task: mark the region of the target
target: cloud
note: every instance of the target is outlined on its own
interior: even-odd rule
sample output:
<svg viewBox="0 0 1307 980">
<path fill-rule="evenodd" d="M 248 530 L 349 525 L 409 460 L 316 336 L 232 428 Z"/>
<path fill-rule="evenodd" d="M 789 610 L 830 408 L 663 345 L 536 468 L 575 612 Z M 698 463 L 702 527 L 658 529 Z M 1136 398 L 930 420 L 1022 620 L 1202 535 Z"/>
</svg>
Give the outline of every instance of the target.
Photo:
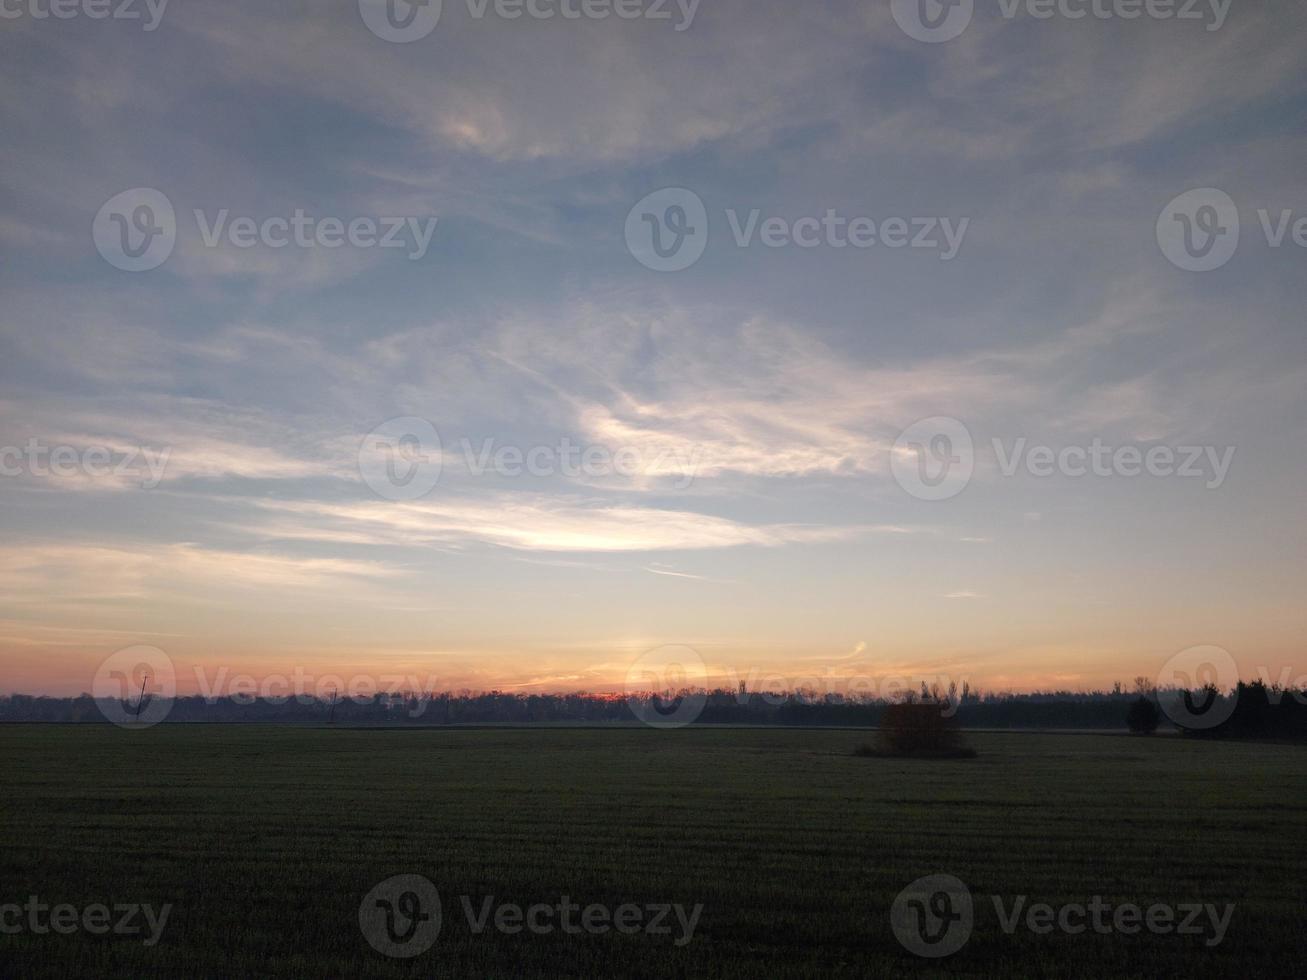
<svg viewBox="0 0 1307 980">
<path fill-rule="evenodd" d="M 408 503 L 390 502 L 336 504 L 304 501 L 258 501 L 258 506 L 283 518 L 259 529 L 264 536 L 307 539 L 368 541 L 375 544 L 456 546 L 477 543 L 524 551 L 565 552 L 633 552 L 716 549 L 746 546 L 773 547 L 845 540 L 870 530 L 862 527 L 782 524 L 757 525 L 693 512 L 609 504 L 580 498 L 518 493 L 491 493 L 469 500 L 434 499 Z"/>
<path fill-rule="evenodd" d="M 718 582 L 724 581 L 712 577 L 675 570 L 669 567 L 655 563 L 645 568 L 648 573 L 664 576 L 680 578 L 697 581 Z"/>
<path fill-rule="evenodd" d="M 208 595 L 254 589 L 294 590 L 333 590 L 348 584 L 357 591 L 362 582 L 394 576 L 396 570 L 378 562 L 332 557 L 307 557 L 206 547 L 191 543 L 36 543 L 13 543 L 0 549 L 0 598 L 35 610 L 73 612 L 158 601 L 167 596 L 185 596 L 188 601 L 205 601 Z"/>
<path fill-rule="evenodd" d="M 233 77 L 297 89 L 341 102 L 358 113 L 377 116 L 445 150 L 457 150 L 499 161 L 608 161 L 674 153 L 752 130 L 773 128 L 812 101 L 805 93 L 836 82 L 840 65 L 866 53 L 855 18 L 808 11 L 802 19 L 777 0 L 753 0 L 751 4 L 730 3 L 715 12 L 705 3 L 692 30 L 676 31 L 671 23 L 573 20 L 564 25 L 523 18 L 510 24 L 469 18 L 461 5 L 449 5 L 437 31 L 418 45 L 387 45 L 367 32 L 352 9 L 324 11 L 318 4 L 271 8 L 261 4 L 224 4 L 221 10 L 177 14 L 172 24 L 211 47 L 205 59 Z"/>
</svg>

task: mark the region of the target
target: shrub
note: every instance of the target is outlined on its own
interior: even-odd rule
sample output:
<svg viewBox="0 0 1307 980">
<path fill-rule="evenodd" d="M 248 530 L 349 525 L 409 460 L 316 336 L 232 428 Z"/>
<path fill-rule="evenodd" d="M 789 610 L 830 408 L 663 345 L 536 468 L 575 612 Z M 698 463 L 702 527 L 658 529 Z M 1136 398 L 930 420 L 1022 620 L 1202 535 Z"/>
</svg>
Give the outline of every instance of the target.
<svg viewBox="0 0 1307 980">
<path fill-rule="evenodd" d="M 1142 696 L 1131 703 L 1127 713 L 1126 720 L 1129 730 L 1135 734 L 1152 735 L 1159 726 L 1160 714 L 1157 706 L 1151 698 Z"/>
<path fill-rule="evenodd" d="M 881 717 L 879 732 L 879 744 L 874 754 L 899 757 L 959 758 L 975 757 L 976 752 L 965 745 L 956 718 L 946 715 L 943 704 L 935 702 L 907 702 L 887 706 Z"/>
</svg>

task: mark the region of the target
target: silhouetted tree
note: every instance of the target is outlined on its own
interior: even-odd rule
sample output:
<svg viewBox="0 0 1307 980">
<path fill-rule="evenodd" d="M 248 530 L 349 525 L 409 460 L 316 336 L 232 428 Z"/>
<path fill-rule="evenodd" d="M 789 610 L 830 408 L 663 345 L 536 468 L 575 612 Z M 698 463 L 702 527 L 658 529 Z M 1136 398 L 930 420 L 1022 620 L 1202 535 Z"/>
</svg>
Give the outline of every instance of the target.
<svg viewBox="0 0 1307 980">
<path fill-rule="evenodd" d="M 1140 696 L 1131 703 L 1126 716 L 1127 725 L 1131 733 L 1149 735 L 1154 733 L 1159 725 L 1160 713 L 1156 704 L 1150 697 Z"/>
<path fill-rule="evenodd" d="M 882 714 L 879 727 L 880 747 L 882 754 L 899 756 L 960 757 L 975 755 L 964 744 L 956 718 L 947 711 L 947 704 L 936 701 L 908 702 L 887 705 Z"/>
</svg>

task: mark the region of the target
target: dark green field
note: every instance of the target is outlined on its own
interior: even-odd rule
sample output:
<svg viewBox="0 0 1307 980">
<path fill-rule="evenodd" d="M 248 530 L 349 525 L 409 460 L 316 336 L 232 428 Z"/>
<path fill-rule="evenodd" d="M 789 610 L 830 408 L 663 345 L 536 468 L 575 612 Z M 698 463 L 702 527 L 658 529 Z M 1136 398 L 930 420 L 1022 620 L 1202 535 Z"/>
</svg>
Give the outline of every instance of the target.
<svg viewBox="0 0 1307 980">
<path fill-rule="evenodd" d="M 137 733 L 106 726 L 0 726 L 0 903 L 173 905 L 159 944 L 147 948 L 141 936 L 17 932 L 0 936 L 0 972 L 15 976 L 656 976 L 669 977 L 966 975 L 1283 977 L 1302 974 L 1307 936 L 1307 753 L 1302 748 L 1102 735 L 974 734 L 975 760 L 909 762 L 852 756 L 863 735 L 849 731 L 516 729 L 403 731 L 163 725 Z M 1036 902 L 1235 903 L 1228 931 L 1214 948 L 1200 935 L 1004 933 L 990 895 Z M 678 947 L 679 925 L 669 935 L 473 933 L 464 917 L 460 896 L 521 904 L 552 903 L 704 906 L 694 938 Z M 920 875 L 954 874 L 969 886 L 977 908 L 971 941 L 947 960 L 921 960 L 901 947 L 889 925 L 895 894 Z M 413 960 L 387 959 L 366 943 L 359 926 L 360 900 L 379 881 L 404 872 L 425 875 L 440 889 L 444 923 L 433 948 Z"/>
</svg>

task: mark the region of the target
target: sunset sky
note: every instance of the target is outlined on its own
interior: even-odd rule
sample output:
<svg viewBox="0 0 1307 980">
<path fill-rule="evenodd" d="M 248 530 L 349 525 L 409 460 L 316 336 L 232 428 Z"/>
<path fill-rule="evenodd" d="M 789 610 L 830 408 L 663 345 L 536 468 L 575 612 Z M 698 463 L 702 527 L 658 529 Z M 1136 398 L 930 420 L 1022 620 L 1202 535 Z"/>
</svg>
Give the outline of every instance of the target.
<svg viewBox="0 0 1307 980">
<path fill-rule="evenodd" d="M 1307 247 L 1270 243 L 1257 212 L 1307 218 L 1306 6 L 1294 0 L 1235 3 L 1224 22 L 1002 17 L 998 3 L 978 2 L 966 32 L 942 44 L 908 37 L 886 1 L 702 0 L 688 26 L 674 3 L 672 20 L 479 18 L 452 0 L 428 37 L 394 44 L 369 31 L 356 2 L 172 1 L 153 30 L 111 19 L 0 19 L 0 449 L 0 692 L 79 694 L 114 650 L 147 643 L 174 659 L 184 694 L 201 671 L 411 674 L 435 689 L 619 690 L 634 659 L 665 644 L 697 649 L 712 679 L 945 676 L 986 688 L 1093 687 L 1155 673 L 1173 653 L 1204 643 L 1229 649 L 1247 677 L 1302 661 L 1307 458 Z M 966 231 L 951 259 L 940 248 L 737 245 L 731 223 L 772 218 L 945 219 Z M 314 219 L 438 219 L 424 253 L 405 223 L 406 248 L 205 244 L 213 220 L 292 218 L 298 209 Z M 1238 204 L 1242 240 L 1229 263 L 1208 273 L 1177 268 L 1158 245 L 1159 214 L 1193 188 L 1220 188 Z M 105 260 L 91 231 L 102 205 L 136 187 L 158 190 L 176 210 L 176 248 L 157 269 L 130 273 Z M 680 272 L 650 270 L 627 248 L 628 215 L 649 193 L 684 187 L 705 203 L 709 233 L 702 259 Z M 1003 473 L 1014 447 L 1087 448 L 1202 449 L 1198 476 Z M 921 500 L 890 465 L 912 460 L 903 430 L 935 417 L 959 421 L 974 442 L 974 475 L 954 497 Z M 369 485 L 371 432 L 396 433 L 422 419 L 439 434 L 439 479 L 423 497 L 392 500 Z M 105 447 L 113 464 L 56 475 L 28 461 L 37 449 Z M 480 465 L 506 446 L 542 463 L 534 474 Z M 568 445 L 630 465 L 565 466 Z"/>
</svg>

